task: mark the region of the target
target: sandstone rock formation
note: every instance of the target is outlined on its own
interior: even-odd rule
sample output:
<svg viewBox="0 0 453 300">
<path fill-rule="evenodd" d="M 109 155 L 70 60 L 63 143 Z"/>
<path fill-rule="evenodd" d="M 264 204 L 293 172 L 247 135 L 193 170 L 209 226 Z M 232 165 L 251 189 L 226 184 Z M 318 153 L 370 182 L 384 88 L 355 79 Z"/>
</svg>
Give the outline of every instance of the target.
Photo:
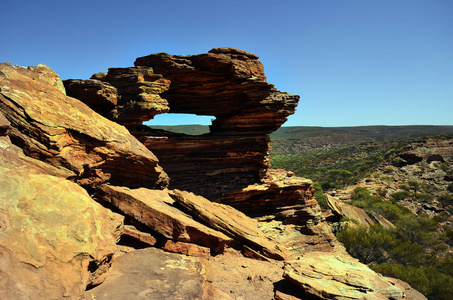
<svg viewBox="0 0 453 300">
<path fill-rule="evenodd" d="M 288 299 L 308 294 L 318 299 L 342 299 L 343 286 L 331 289 L 324 280 L 333 280 L 349 287 L 345 295 L 398 299 L 404 296 L 403 289 L 377 275 L 348 257 L 329 229 L 315 200 L 312 182 L 295 176 L 283 170 L 269 170 L 269 133 L 279 127 L 294 110 L 298 97 L 275 90 L 265 79 L 262 66 L 256 55 L 232 48 L 217 48 L 204 55 L 174 56 L 162 53 L 137 59 L 135 67 L 110 69 L 108 73 L 98 73 L 88 80 L 65 80 L 66 90 L 81 100 L 65 95 L 57 75 L 47 67 L 25 68 L 0 64 L 0 291 L 1 298 L 67 299 L 125 299 L 125 293 L 135 299 L 169 298 L 174 299 Z M 209 134 L 196 137 L 153 130 L 141 125 L 142 121 L 169 110 L 216 116 Z M 299 288 L 295 293 L 285 285 L 289 282 Z M 287 280 L 283 279 L 283 259 L 287 262 L 285 272 Z M 255 276 L 251 273 L 255 266 L 262 270 Z M 238 277 L 230 275 L 233 268 Z"/>
<path fill-rule="evenodd" d="M 188 190 L 213 200 L 234 190 L 239 191 L 251 184 L 258 183 L 264 177 L 269 166 L 269 134 L 278 128 L 286 121 L 286 117 L 294 112 L 299 96 L 293 95 L 278 91 L 271 84 L 267 83 L 262 64 L 257 60 L 258 56 L 233 48 L 216 48 L 205 54 L 186 56 L 172 56 L 165 53 L 154 54 L 136 59 L 135 67 L 119 69 L 109 69 L 108 73 L 94 74 L 91 80 L 66 80 L 65 84 L 69 95 L 77 97 L 105 116 L 127 126 L 133 134 L 158 156 L 167 173 L 172 177 L 171 187 L 183 190 Z M 151 119 L 154 115 L 166 112 L 215 116 L 210 133 L 202 136 L 192 136 L 152 130 L 146 126 L 139 126 L 142 121 Z M 118 106 L 104 97 L 114 93 L 118 99 Z M 116 94 L 112 87 L 117 89 Z"/>
<path fill-rule="evenodd" d="M 207 281 L 205 268 L 198 258 L 192 257 L 184 257 L 183 259 L 177 254 L 166 253 L 161 250 L 150 248 L 130 252 L 119 257 L 111 268 L 109 276 L 103 284 L 91 290 L 86 292 L 83 299 L 111 300 L 136 299 L 173 299 L 177 300 L 200 299 L 209 299 L 208 295 L 215 293 Z"/>
<path fill-rule="evenodd" d="M 0 64 L 0 109 L 11 124 L 9 134 L 16 144 L 20 145 L 26 154 L 58 167 L 63 167 L 74 172 L 78 182 L 85 185 L 107 182 L 129 186 L 164 187 L 168 184 L 168 177 L 159 165 L 156 156 L 130 135 L 125 128 L 100 116 L 87 106 L 75 99 L 67 96 L 58 88 L 51 85 L 40 76 L 42 67 L 28 69 Z M 45 68 L 53 82 L 57 75 L 47 68 Z"/>
<path fill-rule="evenodd" d="M 8 137 L 2 136 L 0 142 L 0 299 L 60 299 L 64 297 L 75 300 L 89 285 L 102 282 L 112 257 L 115 252 L 115 241 L 119 233 L 117 229 L 122 224 L 122 219 L 92 200 L 84 189 L 76 184 L 65 179 L 68 173 L 37 160 L 25 156 L 20 149 L 11 143 Z"/>
<path fill-rule="evenodd" d="M 382 226 L 387 229 L 392 229 L 396 228 L 395 225 L 382 216 L 377 214 L 372 211 L 368 212 L 360 208 L 343 202 L 337 198 L 331 196 L 327 196 L 327 203 L 329 207 L 333 212 L 335 214 L 340 217 L 345 217 L 357 221 L 361 226 L 368 227 L 372 225 L 378 224 Z"/>
<path fill-rule="evenodd" d="M 373 272 L 366 266 L 349 256 L 340 254 L 334 255 L 330 253 L 320 252 L 310 252 L 302 255 L 297 261 L 287 261 L 285 267 L 285 278 L 298 285 L 309 295 L 324 299 L 400 299 L 404 296 L 402 290 L 395 286 L 383 277 Z"/>
</svg>

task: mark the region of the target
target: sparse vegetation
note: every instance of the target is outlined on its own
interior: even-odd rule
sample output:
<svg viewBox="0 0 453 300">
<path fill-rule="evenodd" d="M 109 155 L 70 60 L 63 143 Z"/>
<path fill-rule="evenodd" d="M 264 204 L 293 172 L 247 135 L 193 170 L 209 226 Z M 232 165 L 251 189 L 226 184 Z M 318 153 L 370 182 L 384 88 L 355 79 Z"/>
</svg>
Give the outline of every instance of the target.
<svg viewBox="0 0 453 300">
<path fill-rule="evenodd" d="M 350 204 L 370 212 L 372 211 L 385 217 L 397 227 L 393 230 L 385 229 L 379 225 L 374 225 L 369 228 L 360 227 L 354 220 L 346 218 L 339 220 L 345 224 L 337 235 L 338 239 L 344 243 L 349 253 L 376 271 L 385 275 L 402 279 L 431 299 L 453 299 L 453 258 L 451 252 L 453 245 L 453 229 L 451 225 L 453 213 L 453 183 L 444 183 L 453 180 L 453 169 L 451 162 L 441 161 L 432 164 L 422 163 L 415 168 L 411 167 L 409 172 L 400 170 L 407 162 L 403 159 L 396 164 L 402 149 L 413 149 L 408 145 L 414 142 L 421 143 L 425 138 L 416 140 L 410 139 L 396 141 L 360 143 L 355 145 L 324 149 L 300 153 L 291 153 L 278 152 L 273 154 L 272 163 L 274 167 L 293 171 L 299 176 L 306 177 L 316 181 L 316 196 L 325 210 L 325 197 L 322 193 L 322 189 L 327 190 L 341 189 L 363 178 L 372 181 L 379 181 L 383 184 L 372 193 L 364 187 L 357 187 L 352 194 Z M 437 181 L 429 178 L 430 174 L 437 174 L 438 178 L 445 178 L 442 184 Z M 442 137 L 452 139 L 453 135 L 449 134 Z M 401 204 L 408 205 L 417 215 Z M 389 166 L 382 163 L 392 163 L 392 159 L 394 164 Z"/>
<path fill-rule="evenodd" d="M 445 232 L 439 231 L 439 224 L 445 220 L 441 217 L 431 219 L 427 217 L 414 215 L 408 209 L 383 200 L 379 197 L 372 196 L 367 189 L 359 187 L 354 190 L 353 196 L 354 204 L 366 210 L 372 210 L 393 221 L 396 226 L 396 230 L 385 229 L 379 225 L 372 226 L 368 229 L 363 227 L 348 227 L 337 234 L 337 238 L 344 244 L 350 254 L 364 263 L 369 264 L 372 269 L 385 275 L 399 278 L 407 282 L 416 289 L 427 295 L 429 299 L 453 299 L 453 278 L 452 269 L 445 268 L 445 264 L 452 264 L 453 257 L 442 254 L 448 248 L 447 244 L 452 242 L 453 230 L 446 228 Z"/>
</svg>

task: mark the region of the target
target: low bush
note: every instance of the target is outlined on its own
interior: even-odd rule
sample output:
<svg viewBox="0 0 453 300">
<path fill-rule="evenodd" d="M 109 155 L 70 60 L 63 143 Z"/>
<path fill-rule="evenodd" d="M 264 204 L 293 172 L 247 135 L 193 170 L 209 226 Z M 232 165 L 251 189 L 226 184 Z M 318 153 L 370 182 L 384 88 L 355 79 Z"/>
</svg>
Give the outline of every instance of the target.
<svg viewBox="0 0 453 300">
<path fill-rule="evenodd" d="M 404 190 L 405 191 L 398 191 L 390 195 L 393 202 L 394 201 L 398 201 L 406 199 L 411 195 L 408 191 Z"/>
</svg>

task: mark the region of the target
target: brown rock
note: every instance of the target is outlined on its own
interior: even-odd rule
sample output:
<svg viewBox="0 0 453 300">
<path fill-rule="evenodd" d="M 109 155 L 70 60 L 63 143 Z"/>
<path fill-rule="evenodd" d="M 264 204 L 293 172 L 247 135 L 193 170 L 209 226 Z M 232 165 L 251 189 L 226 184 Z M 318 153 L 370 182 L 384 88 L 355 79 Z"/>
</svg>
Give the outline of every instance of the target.
<svg viewBox="0 0 453 300">
<path fill-rule="evenodd" d="M 292 283 L 303 289 L 305 293 L 323 299 L 402 299 L 404 294 L 402 290 L 394 285 L 383 277 L 374 272 L 365 265 L 360 263 L 355 259 L 344 253 L 309 252 L 305 254 L 296 261 L 285 261 L 284 277 Z"/>
<path fill-rule="evenodd" d="M 274 220 L 272 221 L 260 222 L 259 225 L 260 229 L 269 237 L 276 241 L 282 248 L 287 249 L 291 256 L 296 258 L 307 252 L 316 251 L 330 252 L 334 251 L 338 248 L 342 248 L 342 245 L 338 243 L 330 228 L 325 222 L 321 222 L 317 225 L 309 224 L 303 226 L 291 224 L 284 224 L 283 222 Z"/>
<path fill-rule="evenodd" d="M 159 165 L 156 157 L 130 134 L 125 128 L 102 117 L 81 102 L 65 95 L 58 89 L 48 84 L 41 76 L 38 81 L 22 74 L 31 72 L 27 69 L 15 68 L 6 64 L 0 64 L 0 109 L 11 124 L 8 134 L 13 138 L 14 142 L 22 147 L 27 155 L 42 160 L 55 166 L 64 167 L 78 174 L 77 179 L 81 184 L 95 184 L 101 182 L 110 182 L 130 186 L 165 187 L 168 183 L 168 177 Z"/>
<path fill-rule="evenodd" d="M 162 75 L 153 73 L 153 69 L 148 67 L 132 67 L 130 68 L 110 68 L 108 73 L 99 73 L 92 76 L 92 79 L 84 80 L 76 80 L 72 79 L 63 81 L 69 95 L 79 99 L 104 116 L 130 128 L 135 128 L 143 122 L 153 118 L 155 115 L 167 112 L 169 109 L 167 101 L 158 95 L 169 89 L 170 81 L 163 78 Z"/>
<path fill-rule="evenodd" d="M 64 179 L 68 175 L 65 171 L 24 156 L 20 149 L 10 143 L 8 137 L 0 137 L 0 283 L 0 299 L 78 299 L 88 285 L 99 281 L 115 250 L 115 241 L 118 235 L 117 229 L 121 224 L 122 220 L 91 199 L 85 190 L 76 184 Z"/>
<path fill-rule="evenodd" d="M 205 294 L 209 294 L 205 286 L 206 280 L 204 275 L 205 269 L 202 263 L 196 258 L 171 253 L 167 253 L 155 248 L 148 248 L 127 253 L 117 258 L 113 263 L 109 273 L 104 283 L 86 292 L 83 299 L 111 300 L 120 299 L 173 299 L 177 300 L 198 299 L 207 299 Z"/>
<path fill-rule="evenodd" d="M 353 219 L 357 221 L 362 225 L 367 227 L 376 223 L 368 216 L 368 214 L 364 210 L 354 206 L 350 205 L 339 200 L 333 197 L 327 195 L 327 203 L 330 209 L 336 214 L 340 216 L 349 218 Z"/>
<path fill-rule="evenodd" d="M 259 56 L 234 48 L 215 48 L 207 53 L 198 55 L 182 56 L 160 53 L 138 58 L 133 68 L 111 68 L 108 73 L 96 73 L 91 79 L 107 82 L 118 90 L 118 105 L 108 113 L 102 113 L 109 118 L 126 126 L 141 141 L 159 157 L 161 164 L 172 178 L 172 188 L 188 190 L 213 200 L 226 195 L 233 191 L 240 191 L 251 184 L 260 183 L 270 165 L 269 150 L 269 134 L 281 126 L 285 122 L 288 115 L 294 113 L 299 97 L 276 90 L 272 84 L 267 83 L 262 64 L 257 60 Z M 151 129 L 146 126 L 139 126 L 141 122 L 151 119 L 157 114 L 167 112 L 215 116 L 210 132 L 202 136 L 190 136 Z M 83 83 L 90 85 L 89 81 L 78 81 L 82 84 L 75 89 L 82 91 L 86 89 Z M 93 92 L 91 102 L 98 98 L 97 94 Z M 101 111 L 93 105 L 94 110 Z"/>
<path fill-rule="evenodd" d="M 108 83 L 93 79 L 84 80 L 70 79 L 68 80 L 64 80 L 63 82 L 65 86 L 67 95 L 76 98 L 80 100 L 92 108 L 99 113 L 103 113 L 108 108 L 112 109 L 117 104 L 118 98 L 118 93 L 117 89 Z"/>
<path fill-rule="evenodd" d="M 45 85 L 51 85 L 65 95 L 65 89 L 63 84 L 58 74 L 48 66 L 44 64 L 39 64 L 37 67 L 33 66 L 25 67 L 16 65 L 12 66 L 15 70 L 23 76 L 26 76 L 33 80 Z M 5 65 L 10 66 L 7 62 Z"/>
<path fill-rule="evenodd" d="M 232 192 L 229 194 L 218 199 L 219 202 L 230 205 L 236 208 L 250 216 L 258 218 L 261 220 L 271 219 L 280 220 L 289 223 L 303 225 L 310 223 L 317 224 L 323 220 L 322 212 L 314 196 L 313 184 L 311 180 L 295 176 L 291 173 L 281 169 L 272 169 L 267 172 L 261 184 L 256 184 L 250 185 L 239 191 Z"/>
<path fill-rule="evenodd" d="M 6 119 L 2 113 L 0 111 L 0 136 L 6 135 L 7 131 L 8 130 L 10 126 L 10 122 Z"/>
<path fill-rule="evenodd" d="M 135 226 L 131 225 L 124 225 L 123 227 L 122 234 L 133 238 L 143 243 L 153 246 L 157 243 L 157 240 L 152 234 L 138 230 Z"/>
<path fill-rule="evenodd" d="M 193 244 L 180 242 L 175 242 L 171 240 L 167 240 L 161 249 L 167 252 L 182 254 L 190 256 L 194 256 L 205 257 L 210 256 L 210 249 L 208 248 Z"/>
<path fill-rule="evenodd" d="M 220 232 L 210 228 L 194 220 L 188 215 L 173 206 L 174 201 L 169 195 L 167 190 L 151 190 L 143 188 L 135 189 L 129 189 L 125 187 L 120 187 L 103 185 L 98 188 L 98 196 L 101 200 L 110 202 L 124 213 L 134 218 L 168 239 L 172 239 L 177 241 L 188 242 L 207 247 L 219 253 L 223 252 L 226 246 L 232 242 L 232 239 Z"/>
<path fill-rule="evenodd" d="M 277 259 L 286 259 L 289 255 L 279 245 L 265 235 L 259 228 L 257 222 L 239 211 L 227 205 L 213 203 L 202 197 L 186 191 L 175 190 L 170 192 L 170 196 L 178 203 L 185 207 L 188 212 L 194 217 L 210 227 L 220 231 L 229 236 L 251 247 L 256 249 L 262 254 L 270 258 Z"/>
<path fill-rule="evenodd" d="M 283 268 L 283 262 L 279 261 L 262 261 L 243 257 L 228 253 L 224 253 L 207 259 L 212 269 L 211 281 L 213 286 L 226 294 L 233 299 L 254 300 L 269 300 L 274 299 L 274 293 L 277 283 L 282 280 Z"/>
<path fill-rule="evenodd" d="M 387 277 L 384 278 L 393 284 L 397 287 L 404 291 L 405 296 L 404 296 L 403 300 L 425 300 L 427 299 L 424 295 L 419 292 L 415 290 L 407 283 L 398 279 Z"/>
<path fill-rule="evenodd" d="M 370 226 L 375 224 L 379 224 L 387 229 L 396 229 L 395 225 L 382 216 L 371 211 L 369 214 L 362 209 L 358 207 L 348 204 L 334 197 L 327 195 L 327 203 L 330 209 L 336 214 L 341 217 L 345 217 L 356 220 L 359 224 L 368 228 Z"/>
<path fill-rule="evenodd" d="M 158 155 L 162 164 L 172 178 L 172 188 L 188 190 L 213 200 L 226 195 L 233 191 L 239 191 L 252 184 L 259 183 L 269 166 L 269 134 L 278 128 L 286 121 L 286 117 L 294 112 L 299 96 L 292 95 L 276 90 L 271 84 L 267 83 L 262 64 L 257 60 L 258 56 L 235 48 L 216 48 L 205 54 L 185 56 L 172 55 L 160 53 L 138 58 L 135 62 L 136 66 L 152 67 L 154 71 L 161 74 L 172 82 L 168 91 L 161 95 L 169 101 L 170 113 L 190 113 L 200 115 L 215 116 L 210 132 L 202 136 L 185 136 L 150 130 L 143 126 L 132 132 L 150 149 Z"/>
</svg>

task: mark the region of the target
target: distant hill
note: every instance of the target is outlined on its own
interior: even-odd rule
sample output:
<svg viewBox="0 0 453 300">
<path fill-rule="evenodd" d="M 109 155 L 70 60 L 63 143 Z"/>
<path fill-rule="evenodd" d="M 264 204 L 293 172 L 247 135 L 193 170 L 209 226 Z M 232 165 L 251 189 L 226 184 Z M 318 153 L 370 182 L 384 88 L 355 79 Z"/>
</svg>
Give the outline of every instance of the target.
<svg viewBox="0 0 453 300">
<path fill-rule="evenodd" d="M 178 133 L 182 133 L 190 135 L 201 135 L 209 132 L 209 126 L 207 125 L 202 125 L 195 124 L 191 125 L 156 125 L 148 126 L 154 129 L 159 129 L 173 132 Z"/>
<path fill-rule="evenodd" d="M 282 127 L 275 132 L 271 134 L 271 144 L 273 148 L 273 154 L 290 154 L 310 152 L 316 150 L 347 146 L 358 144 L 365 142 L 394 140 L 413 137 L 431 136 L 448 133 L 453 133 L 453 126 L 412 125 L 410 126 L 370 126 L 348 127 L 316 127 L 304 126 Z M 153 125 L 152 128 L 165 130 L 178 133 L 183 133 L 191 135 L 201 135 L 209 132 L 209 125 Z"/>
<path fill-rule="evenodd" d="M 271 143 L 274 154 L 287 154 L 304 153 L 322 149 L 327 149 L 348 146 L 358 144 L 365 142 L 379 142 L 402 139 L 453 133 L 453 126 L 411 125 L 413 126 L 370 126 L 348 127 L 308 127 L 304 126 L 286 127 L 282 127 L 271 135 Z"/>
</svg>

